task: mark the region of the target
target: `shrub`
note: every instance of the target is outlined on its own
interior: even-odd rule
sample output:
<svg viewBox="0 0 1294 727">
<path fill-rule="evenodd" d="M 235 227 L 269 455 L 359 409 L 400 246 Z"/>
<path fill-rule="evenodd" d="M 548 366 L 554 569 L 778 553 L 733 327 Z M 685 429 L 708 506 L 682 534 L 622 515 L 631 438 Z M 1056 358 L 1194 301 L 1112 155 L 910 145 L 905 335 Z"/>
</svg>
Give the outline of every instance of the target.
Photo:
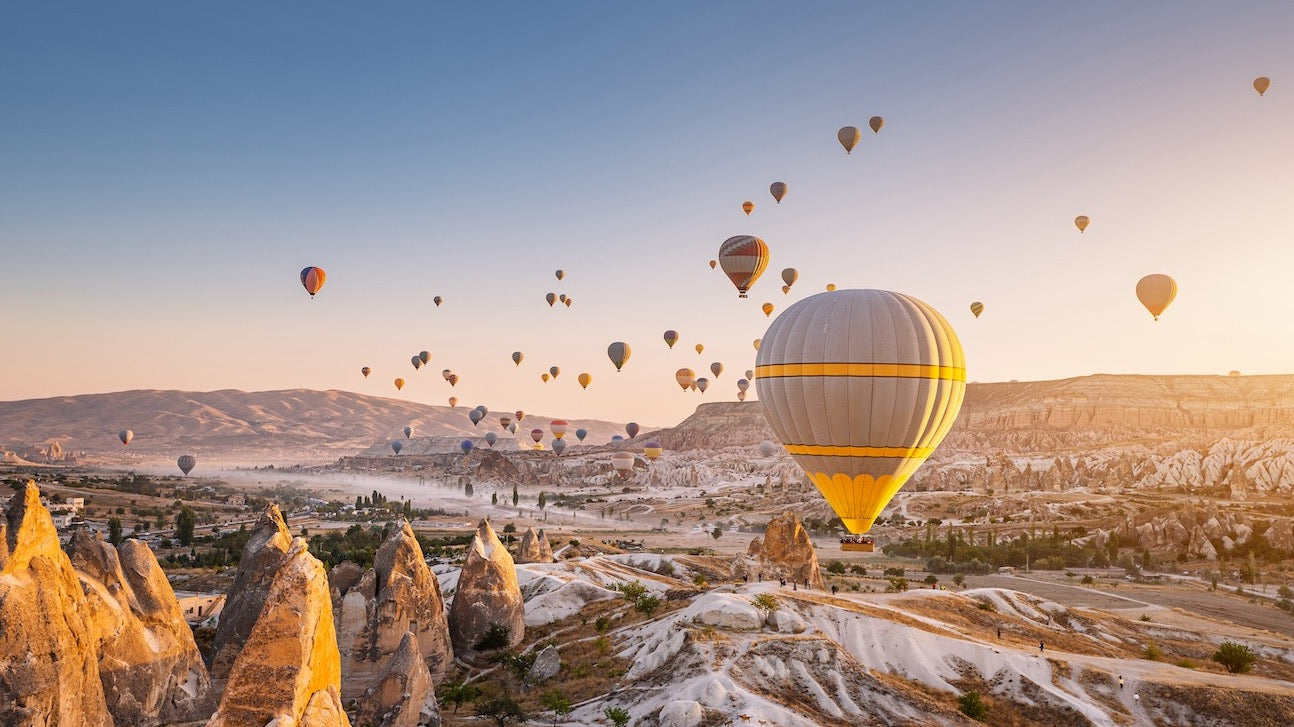
<svg viewBox="0 0 1294 727">
<path fill-rule="evenodd" d="M 630 713 L 625 709 L 618 707 L 606 707 L 603 713 L 605 718 L 611 722 L 616 727 L 626 727 L 631 719 Z"/>
<path fill-rule="evenodd" d="M 572 711 L 573 707 L 572 703 L 569 697 L 559 690 L 552 690 L 543 694 L 541 698 L 541 702 L 544 708 L 554 713 L 554 726 L 560 717 L 564 717 Z"/>
<path fill-rule="evenodd" d="M 898 577 L 891 577 L 889 580 L 891 584 L 887 588 L 887 592 L 905 592 L 908 588 L 908 582 L 906 578 Z"/>
<path fill-rule="evenodd" d="M 1212 659 L 1222 664 L 1231 673 L 1244 673 L 1249 672 L 1257 657 L 1247 645 L 1228 641 L 1221 644 L 1217 652 L 1213 654 Z"/>
<path fill-rule="evenodd" d="M 476 715 L 487 717 L 493 720 L 498 727 L 504 727 L 509 722 L 525 723 L 530 718 L 517 702 L 508 695 L 503 693 L 497 693 L 476 701 Z"/>
<path fill-rule="evenodd" d="M 837 560 L 833 560 L 828 562 L 826 569 L 828 572 L 834 575 L 843 575 L 846 571 L 846 565 L 842 562 Z"/>
<path fill-rule="evenodd" d="M 505 648 L 510 645 L 510 627 L 496 623 L 491 623 L 484 634 L 473 647 L 477 651 L 487 651 Z"/>
<path fill-rule="evenodd" d="M 613 588 L 621 592 L 627 600 L 635 602 L 645 595 L 647 591 L 646 587 L 639 581 L 615 584 Z"/>
<path fill-rule="evenodd" d="M 933 574 L 929 574 L 923 579 L 926 584 L 933 586 L 938 583 L 938 577 Z"/>
<path fill-rule="evenodd" d="M 970 718 L 979 721 L 983 721 L 987 714 L 987 707 L 983 702 L 978 692 L 972 691 L 962 695 L 958 700 L 958 711 Z"/>
<path fill-rule="evenodd" d="M 990 601 L 986 600 L 982 600 L 978 602 L 977 607 L 981 610 L 993 612 L 996 611 L 996 606 Z"/>
<path fill-rule="evenodd" d="M 964 575 L 959 573 L 959 574 L 954 575 L 953 580 L 954 584 L 959 587 L 965 587 L 965 579 Z"/>
<path fill-rule="evenodd" d="M 883 573 L 885 576 L 894 577 L 903 577 L 905 574 L 905 569 L 901 567 L 892 567 L 884 569 Z"/>
<path fill-rule="evenodd" d="M 866 570 L 862 565 L 854 564 L 849 567 L 850 574 L 851 573 L 858 576 L 866 576 Z"/>
<path fill-rule="evenodd" d="M 1177 666 L 1182 668 L 1191 669 L 1195 669 L 1197 665 L 1195 662 L 1189 659 L 1180 659 L 1174 664 Z"/>
<path fill-rule="evenodd" d="M 752 599 L 752 604 L 759 609 L 770 613 L 778 610 L 779 604 L 775 597 L 770 594 L 759 594 Z"/>
<path fill-rule="evenodd" d="M 1081 584 L 1088 585 L 1094 584 L 1094 579 L 1089 573 L 1088 575 L 1084 575 L 1080 582 Z"/>
<path fill-rule="evenodd" d="M 649 596 L 645 595 L 637 599 L 635 606 L 635 610 L 649 617 L 653 616 L 660 606 L 660 599 L 654 596 Z"/>
<path fill-rule="evenodd" d="M 693 584 L 700 588 L 706 588 L 709 584 L 703 573 L 696 573 L 693 578 Z"/>
<path fill-rule="evenodd" d="M 1154 661 L 1158 661 L 1162 655 L 1160 648 L 1154 642 L 1150 642 L 1144 647 L 1143 651 L 1142 658 Z"/>
<path fill-rule="evenodd" d="M 609 617 L 604 615 L 598 617 L 595 621 L 595 629 L 600 633 L 606 633 L 611 623 Z"/>
<path fill-rule="evenodd" d="M 1139 620 L 1143 622 L 1147 622 L 1151 621 L 1151 618 L 1146 614 L 1142 614 L 1139 619 Z"/>
</svg>

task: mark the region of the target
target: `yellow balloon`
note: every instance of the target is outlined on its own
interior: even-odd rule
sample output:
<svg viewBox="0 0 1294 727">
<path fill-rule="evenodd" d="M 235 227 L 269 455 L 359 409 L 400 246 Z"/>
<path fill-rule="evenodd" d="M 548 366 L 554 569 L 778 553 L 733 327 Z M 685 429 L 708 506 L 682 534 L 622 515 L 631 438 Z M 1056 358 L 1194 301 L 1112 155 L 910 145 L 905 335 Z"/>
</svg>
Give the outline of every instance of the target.
<svg viewBox="0 0 1294 727">
<path fill-rule="evenodd" d="M 1090 220 L 1088 216 L 1084 215 L 1081 215 L 1075 218 L 1074 223 L 1081 233 L 1088 227 Z"/>
<path fill-rule="evenodd" d="M 688 390 L 693 384 L 695 380 L 695 372 L 689 368 L 681 368 L 676 371 L 676 381 L 684 391 Z"/>
<path fill-rule="evenodd" d="M 891 499 L 951 430 L 965 394 L 965 361 L 959 340 L 945 319 L 929 305 L 907 295 L 877 290 L 847 290 L 832 294 L 819 294 L 796 303 L 770 325 L 756 360 L 756 387 L 761 406 L 773 430 L 851 533 L 865 533 Z"/>
<path fill-rule="evenodd" d="M 1136 286 L 1136 296 L 1157 321 L 1159 316 L 1175 298 L 1177 291 L 1177 284 L 1171 277 L 1161 274 L 1154 274 L 1143 277 Z"/>
<path fill-rule="evenodd" d="M 704 345 L 699 343 L 695 345 L 695 349 L 698 354 L 702 353 L 704 349 Z"/>
<path fill-rule="evenodd" d="M 394 384 L 397 390 L 401 390 L 405 383 L 404 379 L 400 378 L 394 379 Z"/>
<path fill-rule="evenodd" d="M 833 283 L 828 283 L 826 286 L 826 291 L 828 292 L 832 292 L 836 290 L 837 289 L 835 284 Z"/>
<path fill-rule="evenodd" d="M 762 338 L 757 338 L 753 340 L 753 346 L 756 351 L 760 349 L 762 342 Z"/>
<path fill-rule="evenodd" d="M 970 309 L 974 316 L 978 318 L 984 310 L 984 306 L 982 302 L 976 301 L 970 305 Z"/>
<path fill-rule="evenodd" d="M 771 313 L 774 311 L 775 307 L 771 302 L 765 302 L 761 307 L 762 310 L 767 317 L 771 316 Z"/>
<path fill-rule="evenodd" d="M 541 373 L 541 380 L 545 383 L 549 381 L 550 377 L 549 373 L 544 372 L 546 373 Z"/>
<path fill-rule="evenodd" d="M 1270 86 L 1271 80 L 1267 77 L 1264 76 L 1256 78 L 1253 82 L 1253 87 L 1262 97 Z"/>
<path fill-rule="evenodd" d="M 451 408 L 455 408 L 458 402 L 458 397 L 449 397 L 448 402 Z"/>
<path fill-rule="evenodd" d="M 753 202 L 749 201 L 745 201 L 742 205 L 742 208 L 746 215 L 749 216 L 753 210 L 755 206 Z"/>
<path fill-rule="evenodd" d="M 579 383 L 583 389 L 587 389 L 589 384 L 592 379 L 591 375 L 588 373 L 582 373 L 578 375 L 577 379 Z"/>
</svg>

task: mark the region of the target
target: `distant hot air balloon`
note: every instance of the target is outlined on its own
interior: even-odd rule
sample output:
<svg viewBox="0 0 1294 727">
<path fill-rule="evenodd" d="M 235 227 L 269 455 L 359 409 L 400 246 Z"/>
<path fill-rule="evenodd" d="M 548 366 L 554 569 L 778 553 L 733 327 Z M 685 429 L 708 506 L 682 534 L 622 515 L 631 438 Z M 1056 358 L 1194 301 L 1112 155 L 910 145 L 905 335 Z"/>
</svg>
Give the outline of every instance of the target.
<svg viewBox="0 0 1294 727">
<path fill-rule="evenodd" d="M 411 438 L 412 434 L 414 430 L 411 426 L 405 426 L 403 431 L 405 438 Z"/>
<path fill-rule="evenodd" d="M 748 369 L 744 373 L 746 379 L 753 381 L 755 377 L 755 373 L 754 370 Z"/>
<path fill-rule="evenodd" d="M 466 455 L 469 454 L 473 448 L 473 442 L 469 439 L 465 439 L 460 443 L 460 447 L 465 456 Z"/>
<path fill-rule="evenodd" d="M 572 298 L 568 296 L 563 302 L 566 307 L 571 307 L 573 300 Z"/>
<path fill-rule="evenodd" d="M 612 436 L 611 441 L 613 443 L 618 443 L 624 441 L 624 436 L 616 434 Z"/>
<path fill-rule="evenodd" d="M 514 414 L 517 422 L 523 421 L 525 417 L 525 412 L 522 410 L 517 410 Z"/>
<path fill-rule="evenodd" d="M 629 345 L 623 342 L 616 341 L 609 345 L 607 349 L 607 353 L 608 357 L 619 372 L 631 356 L 631 349 Z"/>
<path fill-rule="evenodd" d="M 628 452 L 616 452 L 612 457 L 612 465 L 615 471 L 622 477 L 627 477 L 632 471 L 634 464 L 635 458 L 633 454 Z"/>
<path fill-rule="evenodd" d="M 551 448 L 555 455 L 560 456 L 567 446 L 567 443 L 562 439 L 555 439 L 551 444 Z"/>
<path fill-rule="evenodd" d="M 879 133 L 884 124 L 884 119 L 880 116 L 874 116 L 869 119 L 869 125 L 874 133 Z"/>
<path fill-rule="evenodd" d="M 499 418 L 501 428 L 507 429 L 514 419 L 510 416 L 504 415 Z"/>
<path fill-rule="evenodd" d="M 679 338 L 677 331 L 671 330 L 666 330 L 664 333 L 664 340 L 669 348 L 671 349 L 678 340 Z"/>
<path fill-rule="evenodd" d="M 482 416 L 486 416 L 489 412 L 488 408 L 484 405 L 479 405 L 475 408 L 481 412 Z"/>
<path fill-rule="evenodd" d="M 739 391 L 737 395 L 737 397 L 739 401 L 743 401 L 745 400 L 747 396 L 747 392 L 743 391 Z"/>
<path fill-rule="evenodd" d="M 709 379 L 703 377 L 701 378 L 697 378 L 694 383 L 699 391 L 704 394 L 709 385 Z"/>
<path fill-rule="evenodd" d="M 530 434 L 534 442 L 539 443 L 542 439 L 544 434 L 542 429 L 535 428 L 530 433 Z"/>
<path fill-rule="evenodd" d="M 453 374 L 453 371 L 449 369 L 442 369 L 442 378 L 447 381 L 448 381 Z"/>
<path fill-rule="evenodd" d="M 326 274 L 324 270 L 318 267 L 305 267 L 300 274 L 300 281 L 312 298 L 323 287 L 326 278 Z"/>
<path fill-rule="evenodd" d="M 1253 87 L 1262 97 L 1270 86 L 1271 80 L 1267 77 L 1264 76 L 1256 78 L 1253 82 Z"/>
<path fill-rule="evenodd" d="M 659 442 L 652 441 L 645 443 L 643 454 L 648 461 L 655 462 L 663 453 L 663 448 Z"/>
<path fill-rule="evenodd" d="M 394 440 L 390 442 L 390 447 L 397 456 L 403 448 L 403 443 L 399 440 Z"/>
<path fill-rule="evenodd" d="M 982 302 L 976 301 L 970 305 L 970 309 L 974 316 L 978 318 L 984 310 L 984 306 Z"/>
<path fill-rule="evenodd" d="M 740 298 L 747 298 L 747 293 L 767 267 L 770 255 L 768 245 L 760 238 L 749 235 L 741 235 L 728 238 L 722 244 L 719 251 L 719 261 L 724 272 L 738 290 Z"/>
<path fill-rule="evenodd" d="M 397 378 L 394 380 L 394 384 L 397 390 L 401 390 L 406 382 L 401 378 Z"/>
<path fill-rule="evenodd" d="M 446 379 L 451 386 L 451 387 L 456 386 L 459 380 L 459 375 L 451 373 Z"/>
<path fill-rule="evenodd" d="M 757 351 L 759 350 L 762 342 L 762 338 L 757 338 L 752 341 L 753 348 Z"/>
<path fill-rule="evenodd" d="M 737 387 L 739 391 L 744 393 L 748 390 L 750 383 L 749 379 L 742 378 L 737 380 Z"/>
<path fill-rule="evenodd" d="M 550 376 L 547 372 L 543 372 L 542 374 L 541 372 L 541 380 L 545 383 L 549 381 L 551 377 Z"/>
<path fill-rule="evenodd" d="M 675 375 L 676 381 L 685 392 L 690 387 L 691 387 L 695 379 L 695 375 L 692 369 L 688 368 L 681 368 L 677 370 Z"/>
<path fill-rule="evenodd" d="M 1081 233 L 1087 228 L 1090 222 L 1090 218 L 1085 215 L 1080 215 L 1075 218 L 1074 223 Z"/>
<path fill-rule="evenodd" d="M 770 317 L 772 312 L 774 311 L 775 307 L 771 302 L 765 302 L 761 307 L 761 309 L 767 317 Z"/>
<path fill-rule="evenodd" d="M 789 285 L 784 284 L 781 289 L 784 294 L 789 294 L 790 289 L 791 291 L 791 286 Z"/>
<path fill-rule="evenodd" d="M 640 426 L 635 422 L 628 422 L 625 427 L 627 435 L 631 438 L 636 437 L 640 430 Z"/>
<path fill-rule="evenodd" d="M 857 127 L 851 126 L 846 126 L 839 129 L 837 136 L 839 142 L 846 151 L 848 155 L 861 139 L 861 132 Z"/>
<path fill-rule="evenodd" d="M 123 445 L 128 445 L 134 437 L 133 431 L 127 429 L 123 429 L 118 432 L 118 437 Z"/>
<path fill-rule="evenodd" d="M 364 377 L 367 378 L 371 372 L 371 367 L 367 366 L 361 367 L 361 372 Z"/>
<path fill-rule="evenodd" d="M 697 391 L 697 386 L 695 380 L 691 383 L 690 387 L 690 391 Z"/>
<path fill-rule="evenodd" d="M 713 259 L 709 261 L 709 265 L 711 269 L 715 269 L 717 265 L 717 260 Z"/>
<path fill-rule="evenodd" d="M 512 359 L 515 365 L 519 366 L 524 358 L 524 353 L 517 351 L 512 353 Z"/>
<path fill-rule="evenodd" d="M 770 192 L 775 200 L 779 204 L 786 195 L 789 187 L 783 182 L 775 182 L 770 185 Z"/>
<path fill-rule="evenodd" d="M 724 369 L 724 365 L 720 362 L 713 362 L 710 366 L 710 370 L 716 379 L 718 378 Z"/>
<path fill-rule="evenodd" d="M 555 293 L 550 292 L 546 294 L 545 299 L 551 308 L 555 304 L 557 297 Z"/>
<path fill-rule="evenodd" d="M 755 207 L 754 203 L 750 201 L 745 201 L 742 205 L 742 209 L 748 217 L 750 215 Z"/>
<path fill-rule="evenodd" d="M 498 436 L 495 432 L 491 431 L 484 434 L 484 439 L 492 449 L 498 438 Z"/>
<path fill-rule="evenodd" d="M 1241 376 L 1241 372 L 1238 370 L 1231 370 L 1228 375 L 1232 377 L 1237 377 Z"/>
<path fill-rule="evenodd" d="M 826 291 L 828 292 L 832 292 L 836 290 L 837 288 L 835 284 L 833 283 L 828 283 L 826 286 Z"/>
<path fill-rule="evenodd" d="M 456 408 L 458 402 L 458 398 L 452 396 L 448 398 L 448 402 L 451 408 Z"/>
<path fill-rule="evenodd" d="M 704 349 L 704 345 L 699 343 L 694 346 L 695 350 L 698 355 L 702 353 Z"/>
<path fill-rule="evenodd" d="M 787 286 L 793 286 L 798 280 L 799 274 L 797 269 L 788 267 L 782 270 L 781 275 L 782 279 Z"/>
<path fill-rule="evenodd" d="M 430 362 L 431 355 L 429 351 L 424 350 L 419 352 L 418 357 L 424 365 Z"/>
<path fill-rule="evenodd" d="M 440 307 L 443 300 L 442 296 L 437 295 L 433 299 L 434 304 L 438 307 Z"/>
<path fill-rule="evenodd" d="M 583 389 L 587 389 L 592 379 L 591 374 L 584 372 L 577 375 L 577 380 L 580 385 Z"/>
<path fill-rule="evenodd" d="M 576 435 L 577 439 L 581 442 L 585 439 L 588 433 L 586 429 L 581 428 L 576 430 Z"/>
<path fill-rule="evenodd" d="M 565 276 L 565 272 L 562 268 L 555 271 L 555 276 L 558 281 L 563 280 Z"/>
<path fill-rule="evenodd" d="M 177 460 L 177 465 L 184 475 L 188 475 L 196 466 L 196 458 L 192 455 L 182 455 Z"/>
<path fill-rule="evenodd" d="M 565 420 L 556 419 L 550 422 L 550 429 L 555 438 L 561 440 L 568 429 L 569 423 Z"/>
<path fill-rule="evenodd" d="M 951 429 L 965 394 L 965 364 L 960 341 L 945 319 L 929 305 L 907 295 L 877 290 L 851 290 L 809 297 L 788 308 L 769 328 L 756 361 L 758 399 L 773 430 L 852 533 L 865 533 L 884 507 Z"/>
<path fill-rule="evenodd" d="M 769 440 L 762 440 L 759 445 L 759 448 L 762 456 L 767 457 L 773 456 L 777 451 L 777 445 L 773 442 Z"/>
<path fill-rule="evenodd" d="M 474 426 L 477 426 L 482 419 L 486 416 L 478 409 L 474 409 L 469 412 L 469 418 L 472 422 Z"/>
<path fill-rule="evenodd" d="M 423 362 L 418 355 L 411 356 L 411 362 L 415 370 L 422 368 Z"/>
<path fill-rule="evenodd" d="M 565 304 L 568 299 L 566 295 L 563 293 L 558 296 L 558 301 L 564 304 Z"/>
<path fill-rule="evenodd" d="M 518 428 L 518 424 L 514 421 L 508 428 L 508 432 L 515 434 Z"/>
<path fill-rule="evenodd" d="M 549 370 L 550 375 L 555 379 L 559 376 L 560 372 L 560 368 L 556 366 L 552 366 Z"/>
<path fill-rule="evenodd" d="M 1156 321 L 1163 312 L 1174 299 L 1177 292 L 1177 284 L 1170 276 L 1159 274 L 1154 274 L 1143 277 L 1136 286 L 1136 295 L 1140 301 L 1152 315 Z"/>
</svg>

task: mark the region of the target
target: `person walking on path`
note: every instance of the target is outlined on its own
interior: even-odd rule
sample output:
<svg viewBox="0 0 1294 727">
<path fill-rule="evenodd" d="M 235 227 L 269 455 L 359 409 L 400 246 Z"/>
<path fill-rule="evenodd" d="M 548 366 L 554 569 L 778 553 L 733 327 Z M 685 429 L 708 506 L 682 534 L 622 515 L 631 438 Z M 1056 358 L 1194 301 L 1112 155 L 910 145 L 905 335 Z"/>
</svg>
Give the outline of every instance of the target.
<svg viewBox="0 0 1294 727">
<path fill-rule="evenodd" d="M 1124 680 L 1121 674 L 1118 678 L 1118 683 L 1120 690 L 1122 690 L 1124 686 Z"/>
<path fill-rule="evenodd" d="M 997 637 L 1000 641 L 1002 634 L 1001 630 L 1001 626 L 999 623 L 996 628 Z"/>
<path fill-rule="evenodd" d="M 1039 641 L 1039 647 L 1040 653 L 1041 653 L 1045 651 L 1045 645 L 1043 641 Z"/>
</svg>

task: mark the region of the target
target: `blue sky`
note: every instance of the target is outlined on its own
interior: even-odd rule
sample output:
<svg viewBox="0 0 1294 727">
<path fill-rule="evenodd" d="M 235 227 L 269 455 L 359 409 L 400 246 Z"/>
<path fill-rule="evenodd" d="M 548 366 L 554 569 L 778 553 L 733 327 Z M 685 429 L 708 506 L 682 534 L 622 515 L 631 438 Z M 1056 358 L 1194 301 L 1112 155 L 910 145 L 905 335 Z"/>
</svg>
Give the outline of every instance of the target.
<svg viewBox="0 0 1294 727">
<path fill-rule="evenodd" d="M 0 8 L 0 306 L 7 330 L 0 399 L 140 388 L 342 388 L 442 404 L 448 395 L 499 409 L 525 408 L 556 416 L 677 421 L 702 400 L 730 399 L 768 321 L 758 309 L 766 299 L 781 308 L 829 283 L 905 291 L 937 306 L 963 337 L 972 380 L 1035 379 L 1094 373 L 1294 372 L 1286 283 L 1294 224 L 1282 214 L 1294 189 L 1294 54 L 1289 45 L 1294 7 L 1282 4 L 1128 3 L 661 3 L 634 5 L 593 2 L 492 4 L 25 3 Z M 773 267 L 745 302 L 707 263 L 727 236 L 750 233 L 769 241 Z M 1182 292 L 1160 322 L 1153 323 L 1131 294 L 1137 279 L 1152 271 L 1174 275 Z M 728 369 L 704 398 L 673 388 L 673 369 L 718 361 Z M 837 127 L 887 119 L 847 157 L 834 140 Z M 325 267 L 329 283 L 311 302 L 295 279 L 304 265 Z M 631 363 L 617 375 L 603 353 L 613 339 L 633 345 Z M 784 297 L 776 272 L 794 265 L 802 280 Z M 430 369 L 414 373 L 407 358 L 423 348 L 434 353 Z M 766 187 L 779 179 L 791 185 L 787 201 L 774 206 Z M 571 309 L 548 309 L 543 294 L 570 293 Z M 1249 85 L 1256 75 L 1272 76 L 1272 89 L 1261 99 Z M 438 374 L 448 366 L 463 378 L 452 392 Z M 673 352 L 659 338 L 667 327 L 683 334 Z M 564 369 L 556 385 L 538 381 L 550 364 Z M 1081 237 L 1071 224 L 1078 213 L 1094 220 Z M 588 392 L 574 384 L 580 370 L 596 377 Z M 979 321 L 965 309 L 973 299 L 987 305 Z M 528 356 L 520 370 L 507 357 L 518 348 Z"/>
</svg>

